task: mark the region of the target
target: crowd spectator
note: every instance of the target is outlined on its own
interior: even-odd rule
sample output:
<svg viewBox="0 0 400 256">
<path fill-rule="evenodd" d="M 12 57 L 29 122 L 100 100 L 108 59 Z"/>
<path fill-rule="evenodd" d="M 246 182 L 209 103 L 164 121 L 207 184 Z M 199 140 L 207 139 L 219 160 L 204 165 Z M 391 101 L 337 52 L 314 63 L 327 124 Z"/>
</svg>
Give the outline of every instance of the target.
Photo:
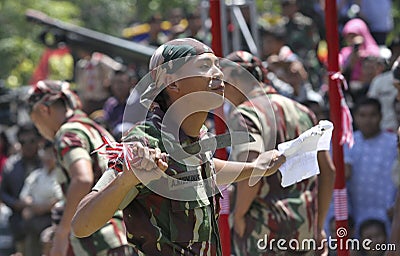
<svg viewBox="0 0 400 256">
<path fill-rule="evenodd" d="M 305 61 L 307 60 L 307 56 L 310 51 L 315 51 L 318 42 L 320 38 L 315 24 L 311 18 L 304 15 L 299 11 L 298 0 L 281 0 L 282 16 L 286 18 L 286 22 L 285 24 L 287 32 L 286 37 L 286 41 L 289 46 Z"/>
<path fill-rule="evenodd" d="M 12 232 L 16 251 L 21 253 L 25 253 L 25 237 L 26 235 L 25 228 L 22 216 L 22 212 L 27 205 L 25 201 L 20 199 L 20 193 L 22 189 L 26 178 L 32 171 L 41 167 L 41 162 L 38 155 L 39 143 L 41 138 L 37 130 L 30 124 L 20 125 L 17 134 L 17 139 L 20 146 L 20 151 L 9 157 L 4 167 L 2 174 L 2 180 L 0 188 L 0 199 L 12 210 L 12 214 L 9 220 L 10 228 Z"/>
<path fill-rule="evenodd" d="M 310 83 L 308 79 L 309 75 L 305 69 L 301 61 L 281 61 L 278 56 L 270 56 L 268 59 L 268 69 L 276 74 L 278 78 L 291 86 L 293 90 L 292 94 L 286 95 L 289 97 L 299 102 L 304 102 L 309 100 L 317 102 L 322 105 L 324 105 L 324 101 L 322 95 L 315 91 Z"/>
<path fill-rule="evenodd" d="M 361 78 L 360 80 L 362 84 L 362 88 L 364 89 L 359 98 L 361 98 L 366 96 L 366 92 L 369 90 L 372 80 L 379 75 L 383 73 L 386 68 L 386 60 L 384 57 L 380 56 L 367 56 L 362 62 Z"/>
<path fill-rule="evenodd" d="M 375 98 L 379 100 L 382 106 L 382 114 L 381 129 L 389 131 L 396 132 L 399 125 L 396 115 L 394 106 L 394 102 L 396 98 L 397 94 L 397 90 L 393 85 L 393 76 L 392 72 L 390 68 L 392 65 L 388 64 L 384 64 L 387 66 L 386 70 L 382 74 L 378 75 L 372 80 L 368 90 L 367 95 L 369 97 Z M 396 57 L 394 58 L 391 59 L 396 59 Z M 392 61 L 389 63 L 393 63 Z"/>
<path fill-rule="evenodd" d="M 320 65 L 316 52 L 317 47 L 320 40 L 320 37 L 317 26 L 313 20 L 300 12 L 299 4 L 299 0 L 281 0 L 282 14 L 286 21 L 285 23 L 286 31 L 286 43 L 300 58 L 305 68 L 309 74 L 309 81 L 313 86 L 313 88 L 319 88 L 321 82 Z"/>
<path fill-rule="evenodd" d="M 136 84 L 138 80 L 134 70 L 128 69 L 127 67 L 123 67 L 119 70 L 115 71 L 113 76 L 111 80 L 110 88 L 112 96 L 108 98 L 103 107 L 104 114 L 103 116 L 104 122 L 106 126 L 109 130 L 113 130 L 117 125 L 123 122 L 123 118 L 126 105 L 132 89 Z"/>
<path fill-rule="evenodd" d="M 196 39 L 204 43 L 210 42 L 210 33 L 207 33 L 206 28 L 201 16 L 200 9 L 198 8 L 192 12 L 188 14 L 186 18 L 188 23 L 186 28 L 184 32 L 178 37 L 183 38 L 187 37 Z"/>
<path fill-rule="evenodd" d="M 341 49 L 339 59 L 341 69 L 345 77 L 349 84 L 350 93 L 349 104 L 351 108 L 357 100 L 359 92 L 364 89 L 361 79 L 363 60 L 367 57 L 372 56 L 379 57 L 380 52 L 377 44 L 371 35 L 365 22 L 357 18 L 347 22 L 344 27 L 342 33 L 345 39 L 347 46 Z"/>
<path fill-rule="evenodd" d="M 51 209 L 56 203 L 62 199 L 62 191 L 60 186 L 57 181 L 57 174 L 61 171 L 56 164 L 56 159 L 53 150 L 52 143 L 46 142 L 43 148 L 39 152 L 40 159 L 42 160 L 43 168 L 35 170 L 26 177 L 23 187 L 18 198 L 26 204 L 22 212 L 25 235 L 25 252 L 24 256 L 33 256 L 42 255 L 42 244 L 40 240 L 40 235 L 43 230 L 51 225 Z"/>
<path fill-rule="evenodd" d="M 347 184 L 350 208 L 355 222 L 356 231 L 358 234 L 360 225 L 363 221 L 371 217 L 378 218 L 384 221 L 388 233 L 391 221 L 387 213 L 393 204 L 396 191 L 395 185 L 392 179 L 392 169 L 397 157 L 397 140 L 395 134 L 380 130 L 380 124 L 382 116 L 380 102 L 375 99 L 367 98 L 360 101 L 356 106 L 354 110 L 354 118 L 355 124 L 358 129 L 354 134 L 354 145 L 352 148 L 344 147 L 344 155 L 346 168 Z"/>
<path fill-rule="evenodd" d="M 167 22 L 169 22 L 169 26 L 168 37 L 169 39 L 173 39 L 179 37 L 186 29 L 188 25 L 188 21 L 185 17 L 185 13 L 183 9 L 184 8 L 177 7 L 173 8 L 172 8 L 167 11 L 168 13 Z"/>
<path fill-rule="evenodd" d="M 367 241 L 367 240 L 371 241 L 368 246 L 370 249 L 368 250 L 362 246 L 361 249 L 362 256 L 381 256 L 385 255 L 385 250 L 380 248 L 386 248 L 384 247 L 387 243 L 387 231 L 385 226 L 385 222 L 381 220 L 372 218 L 373 219 L 368 219 L 362 222 L 360 226 L 359 232 L 359 236 L 361 241 Z"/>
<path fill-rule="evenodd" d="M 128 38 L 133 41 L 142 44 L 156 47 L 160 45 L 168 40 L 170 34 L 168 30 L 170 26 L 165 26 L 163 23 L 162 18 L 160 14 L 156 13 L 149 18 L 146 23 L 132 25 L 131 27 L 124 29 L 123 34 L 125 38 Z"/>
<path fill-rule="evenodd" d="M 273 26 L 268 27 L 264 27 L 261 29 L 261 33 L 262 49 L 261 54 L 263 60 L 267 60 L 271 55 L 277 55 L 281 61 L 287 61 L 287 62 L 300 60 L 295 52 L 293 52 L 291 48 L 286 44 L 286 40 L 287 32 L 286 27 L 282 24 L 278 24 Z"/>
<path fill-rule="evenodd" d="M 91 54 L 80 50 L 81 54 L 75 66 L 75 79 L 78 94 L 82 102 L 82 108 L 85 113 L 89 115 L 93 113 L 94 111 L 102 109 L 105 102 L 110 95 L 109 91 L 110 87 L 110 83 L 113 75 L 116 70 L 121 69 L 122 64 L 116 61 L 107 55 L 97 52 Z"/>
</svg>

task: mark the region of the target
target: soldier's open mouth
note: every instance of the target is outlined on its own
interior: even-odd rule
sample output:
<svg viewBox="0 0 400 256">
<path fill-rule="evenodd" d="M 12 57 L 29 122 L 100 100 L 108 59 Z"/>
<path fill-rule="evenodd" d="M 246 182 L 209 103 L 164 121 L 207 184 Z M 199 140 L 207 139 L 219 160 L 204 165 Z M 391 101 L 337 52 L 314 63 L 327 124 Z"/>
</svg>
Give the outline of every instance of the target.
<svg viewBox="0 0 400 256">
<path fill-rule="evenodd" d="M 209 84 L 209 88 L 214 91 L 223 91 L 225 87 L 223 80 L 219 79 L 211 79 Z"/>
</svg>

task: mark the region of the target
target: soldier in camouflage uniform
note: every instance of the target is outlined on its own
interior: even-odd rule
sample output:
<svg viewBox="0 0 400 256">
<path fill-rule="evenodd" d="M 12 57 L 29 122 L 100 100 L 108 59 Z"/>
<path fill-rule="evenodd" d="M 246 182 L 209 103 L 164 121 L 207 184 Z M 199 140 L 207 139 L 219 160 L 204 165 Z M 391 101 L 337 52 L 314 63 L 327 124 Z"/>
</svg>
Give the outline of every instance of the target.
<svg viewBox="0 0 400 256">
<path fill-rule="evenodd" d="M 281 0 L 282 10 L 282 15 L 285 19 L 286 35 L 286 44 L 301 58 L 302 62 L 310 76 L 310 81 L 316 90 L 321 83 L 321 78 L 322 74 L 320 73 L 321 67 L 316 53 L 318 44 L 321 39 L 316 24 L 311 18 L 304 15 L 299 11 L 298 0 Z"/>
<path fill-rule="evenodd" d="M 65 197 L 65 204 L 60 222 L 55 230 L 53 244 L 50 255 L 131 255 L 132 249 L 127 245 L 122 222 L 122 213 L 116 213 L 108 219 L 106 224 L 97 232 L 91 236 L 84 239 L 78 239 L 70 234 L 70 223 L 79 201 L 87 194 L 100 177 L 107 166 L 107 160 L 99 157 L 99 153 L 91 154 L 94 150 L 102 144 L 102 135 L 112 138 L 106 130 L 87 117 L 80 109 L 80 100 L 69 88 L 69 84 L 61 81 L 44 80 L 39 82 L 31 89 L 28 100 L 31 108 L 30 117 L 40 132 L 45 138 L 54 142 L 58 162 L 63 167 L 63 173 L 58 175 Z"/>
<path fill-rule="evenodd" d="M 260 165 L 233 163 L 212 158 L 212 152 L 190 155 L 182 161 L 174 158 L 173 153 L 166 162 L 162 157 L 167 148 L 183 146 L 208 138 L 203 124 L 207 117 L 208 111 L 222 104 L 224 85 L 218 61 L 210 48 L 194 39 L 185 38 L 170 41 L 157 49 L 150 62 L 150 75 L 155 78 L 153 83 L 149 84 L 142 96 L 142 102 L 152 108 L 148 119 L 139 123 L 124 137 L 123 142 L 140 141 L 141 145 L 135 144 L 140 160 L 130 169 L 127 163 L 120 174 L 113 170 L 106 171 L 91 193 L 83 199 L 73 220 L 72 227 L 76 235 L 85 236 L 93 232 L 112 211 L 118 208 L 123 209 L 128 241 L 142 254 L 149 255 L 221 255 L 221 251 L 217 220 L 220 194 L 215 184 L 234 181 L 221 176 L 236 171 L 242 172 L 238 179 L 249 177 L 251 170 L 269 170 L 266 175 L 274 173 L 283 161 L 284 157 L 274 158 L 275 151 L 265 152 L 258 160 Z M 180 122 L 179 118 L 188 107 L 190 114 Z M 167 115 L 170 110 L 175 112 L 169 121 Z M 142 174 L 155 176 L 145 181 Z M 173 108 L 180 100 L 184 100 L 183 105 Z M 92 219 L 90 226 L 84 225 L 88 218 Z M 165 179 L 156 186 L 152 186 L 153 183 Z M 208 98 L 202 98 L 205 91 Z M 173 80 L 164 79 L 176 76 Z M 165 176 L 156 167 L 165 172 Z"/>
<path fill-rule="evenodd" d="M 253 186 L 249 186 L 247 181 L 237 183 L 234 219 L 233 245 L 236 255 L 317 255 L 311 248 L 301 248 L 297 250 L 290 248 L 288 244 L 291 239 L 295 239 L 299 242 L 300 246 L 305 239 L 315 239 L 318 243 L 324 235 L 322 229 L 333 189 L 333 180 L 334 170 L 328 151 L 318 151 L 318 160 L 321 171 L 320 177 L 312 177 L 285 188 L 281 186 L 280 173 L 265 177 Z M 222 65 L 225 77 L 230 77 L 231 81 L 226 81 L 226 97 L 237 108 L 231 112 L 229 127 L 234 130 L 248 130 L 257 141 L 254 143 L 232 146 L 231 159 L 239 161 L 251 161 L 261 152 L 276 147 L 280 143 L 293 139 L 313 126 L 316 122 L 314 114 L 304 106 L 286 97 L 277 94 L 272 87 L 264 84 L 266 71 L 263 67 L 260 60 L 247 52 L 238 51 L 230 54 L 225 58 L 245 68 L 250 72 L 249 77 L 253 76 L 252 81 L 246 77 L 246 74 L 232 72 L 230 66 Z M 282 252 L 276 247 L 278 239 L 285 239 L 287 250 Z M 247 99 L 242 92 L 247 92 L 251 97 Z M 318 178 L 322 184 L 317 186 Z M 275 244 L 271 243 L 271 239 L 275 239 Z M 322 201 L 317 204 L 318 200 Z"/>
</svg>

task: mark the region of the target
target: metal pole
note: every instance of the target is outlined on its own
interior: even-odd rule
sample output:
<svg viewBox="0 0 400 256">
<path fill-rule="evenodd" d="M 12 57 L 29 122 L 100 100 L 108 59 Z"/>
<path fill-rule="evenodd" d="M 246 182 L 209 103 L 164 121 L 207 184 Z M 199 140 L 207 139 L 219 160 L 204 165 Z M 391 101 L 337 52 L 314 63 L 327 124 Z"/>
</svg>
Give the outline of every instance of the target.
<svg viewBox="0 0 400 256">
<path fill-rule="evenodd" d="M 336 169 L 336 176 L 334 190 L 335 218 L 336 220 L 336 229 L 343 231 L 344 236 L 337 234 L 337 256 L 348 256 L 349 252 L 346 247 L 347 235 L 348 231 L 347 196 L 345 182 L 343 152 L 343 148 L 340 142 L 343 131 L 343 125 L 341 117 L 341 98 L 338 80 L 332 79 L 332 74 L 339 72 L 338 55 L 339 57 L 339 38 L 337 24 L 337 14 L 336 1 L 332 0 L 325 0 L 326 38 L 328 46 L 328 64 L 329 86 L 330 117 L 333 123 L 335 128 L 333 132 L 332 142 L 333 154 L 333 159 Z"/>
<path fill-rule="evenodd" d="M 251 32 L 253 36 L 254 37 L 252 37 L 255 43 L 255 48 L 256 46 L 257 51 L 255 55 L 259 57 L 260 57 L 260 48 L 258 28 L 258 14 L 256 8 L 256 4 L 254 0 L 249 0 L 250 17 L 251 21 Z"/>
<path fill-rule="evenodd" d="M 212 21 L 211 33 L 212 35 L 212 41 L 211 45 L 217 57 L 222 57 L 223 52 L 222 48 L 221 27 L 221 7 L 220 0 L 210 0 L 210 17 Z M 231 252 L 230 247 L 231 247 L 230 240 L 230 231 L 228 219 L 229 219 L 229 201 L 225 201 L 225 203 L 220 204 L 228 207 L 226 209 L 222 208 L 218 223 L 221 241 L 222 252 L 223 256 L 230 256 Z M 225 133 L 226 127 L 225 127 L 223 107 L 221 106 L 214 111 L 214 121 L 216 133 L 219 134 Z M 217 158 L 223 159 L 227 159 L 227 153 L 225 149 L 218 149 L 215 153 Z M 223 192 L 224 198 L 220 200 L 229 200 L 229 196 L 226 189 Z"/>
<path fill-rule="evenodd" d="M 242 13 L 240 8 L 237 6 L 233 6 L 232 8 L 235 20 L 238 25 L 247 44 L 252 54 L 257 55 L 257 47 L 255 43 L 248 27 Z"/>
<path fill-rule="evenodd" d="M 239 25 L 237 20 L 234 16 L 233 5 L 231 5 L 230 8 L 230 12 L 231 20 L 233 24 L 232 39 L 232 51 L 242 50 L 241 49 L 241 40 L 239 30 Z"/>
<path fill-rule="evenodd" d="M 220 15 L 221 27 L 222 51 L 222 55 L 223 57 L 229 54 L 230 50 L 230 48 L 228 42 L 228 29 L 227 14 L 226 9 L 227 11 L 226 5 L 224 0 L 223 0 L 221 1 L 220 2 Z"/>
</svg>

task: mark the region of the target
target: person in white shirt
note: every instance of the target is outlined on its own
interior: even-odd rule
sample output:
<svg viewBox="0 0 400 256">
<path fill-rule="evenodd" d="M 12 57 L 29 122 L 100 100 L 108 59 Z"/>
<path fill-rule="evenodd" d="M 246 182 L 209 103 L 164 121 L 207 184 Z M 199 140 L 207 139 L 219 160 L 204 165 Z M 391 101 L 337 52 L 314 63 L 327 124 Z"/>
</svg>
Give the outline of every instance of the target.
<svg viewBox="0 0 400 256">
<path fill-rule="evenodd" d="M 43 167 L 35 170 L 27 177 L 19 196 L 21 200 L 25 201 L 27 206 L 23 209 L 22 213 L 23 219 L 25 223 L 27 236 L 25 246 L 25 255 L 30 256 L 41 255 L 42 251 L 42 246 L 40 240 L 40 234 L 43 230 L 51 225 L 51 209 L 55 203 L 61 200 L 63 196 L 61 187 L 57 181 L 57 173 L 59 168 L 56 164 L 56 160 L 51 143 L 47 142 L 44 147 L 39 153 L 41 159 L 43 163 Z"/>
</svg>

